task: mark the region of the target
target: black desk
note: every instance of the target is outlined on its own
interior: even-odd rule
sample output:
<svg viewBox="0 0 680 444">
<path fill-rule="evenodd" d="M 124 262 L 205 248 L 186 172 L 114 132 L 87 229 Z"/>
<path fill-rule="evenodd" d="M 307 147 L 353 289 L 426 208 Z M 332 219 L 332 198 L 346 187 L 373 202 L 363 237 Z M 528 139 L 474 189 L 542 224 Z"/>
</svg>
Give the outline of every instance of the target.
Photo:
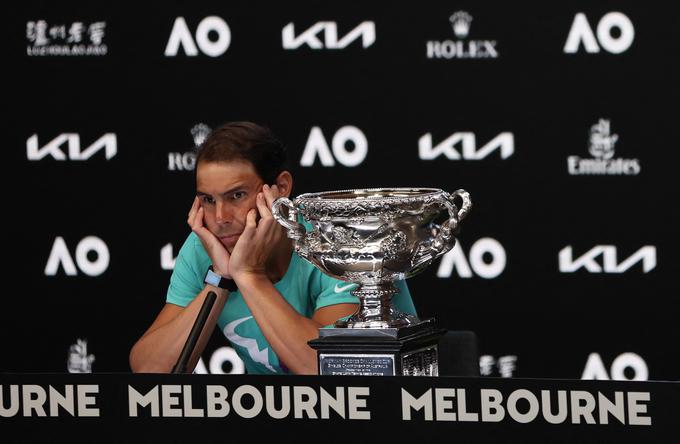
<svg viewBox="0 0 680 444">
<path fill-rule="evenodd" d="M 0 427 L 3 442 L 191 442 L 241 442 L 245 439 L 259 442 L 272 435 L 276 442 L 404 442 L 409 441 L 447 443 L 489 442 L 573 442 L 658 443 L 680 442 L 680 382 L 626 382 L 537 379 L 325 376 L 321 377 L 294 376 L 110 374 L 1 374 Z"/>
</svg>

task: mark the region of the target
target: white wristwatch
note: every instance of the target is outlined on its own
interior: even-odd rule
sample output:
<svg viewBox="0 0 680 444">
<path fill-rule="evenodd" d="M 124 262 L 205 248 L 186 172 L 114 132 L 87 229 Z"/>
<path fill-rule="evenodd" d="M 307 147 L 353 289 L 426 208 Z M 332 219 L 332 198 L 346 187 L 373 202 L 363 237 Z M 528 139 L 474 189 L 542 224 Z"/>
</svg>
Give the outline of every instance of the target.
<svg viewBox="0 0 680 444">
<path fill-rule="evenodd" d="M 237 291 L 238 288 L 233 280 L 224 277 L 214 272 L 211 264 L 211 266 L 208 269 L 204 278 L 204 282 L 210 285 L 220 288 L 228 290 L 231 292 Z"/>
</svg>

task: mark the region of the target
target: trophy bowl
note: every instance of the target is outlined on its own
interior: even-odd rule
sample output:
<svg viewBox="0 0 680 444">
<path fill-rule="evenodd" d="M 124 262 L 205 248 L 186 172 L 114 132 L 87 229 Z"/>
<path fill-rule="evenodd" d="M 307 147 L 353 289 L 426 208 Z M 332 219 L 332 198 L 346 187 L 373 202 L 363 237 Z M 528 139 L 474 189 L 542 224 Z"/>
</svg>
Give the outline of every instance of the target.
<svg viewBox="0 0 680 444">
<path fill-rule="evenodd" d="M 471 209 L 470 195 L 463 189 L 450 193 L 434 188 L 371 188 L 320 192 L 303 194 L 294 199 L 280 198 L 273 203 L 272 212 L 276 221 L 285 227 L 289 238 L 293 239 L 296 253 L 317 267 L 323 272 L 337 279 L 357 284 L 352 294 L 358 297 L 360 305 L 356 313 L 348 319 L 336 322 L 336 328 L 398 328 L 421 322 L 416 316 L 400 312 L 392 307 L 390 300 L 397 290 L 393 282 L 415 276 L 455 245 L 459 225 Z M 309 232 L 299 221 L 299 215 L 313 227 Z M 455 203 L 457 198 L 461 201 L 460 206 Z"/>
</svg>

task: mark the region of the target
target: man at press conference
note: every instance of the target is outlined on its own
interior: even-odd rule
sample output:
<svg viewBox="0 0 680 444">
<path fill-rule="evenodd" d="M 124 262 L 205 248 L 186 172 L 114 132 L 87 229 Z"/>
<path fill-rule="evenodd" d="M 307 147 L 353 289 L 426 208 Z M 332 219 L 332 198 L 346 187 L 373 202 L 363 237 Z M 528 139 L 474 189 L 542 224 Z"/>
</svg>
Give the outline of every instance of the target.
<svg viewBox="0 0 680 444">
<path fill-rule="evenodd" d="M 132 372 L 169 373 L 175 366 L 209 291 L 217 295 L 186 366 L 187 371 L 193 371 L 216 325 L 220 328 L 244 362 L 248 374 L 318 374 L 317 352 L 306 343 L 318 336 L 318 329 L 354 313 L 358 306 L 358 299 L 350 293 L 353 286 L 326 275 L 294 253 L 292 240 L 286 237 L 285 228 L 274 221 L 271 211 L 272 204 L 278 197 L 290 197 L 294 179 L 287 167 L 285 146 L 266 127 L 250 122 L 228 122 L 214 130 L 201 146 L 196 159 L 196 195 L 186 220 L 192 230 L 179 252 L 170 281 L 164 306 L 151 325 L 131 349 L 129 359 Z M 398 292 L 393 299 L 394 307 L 406 313 L 417 314 L 404 279 L 397 282 Z"/>
</svg>

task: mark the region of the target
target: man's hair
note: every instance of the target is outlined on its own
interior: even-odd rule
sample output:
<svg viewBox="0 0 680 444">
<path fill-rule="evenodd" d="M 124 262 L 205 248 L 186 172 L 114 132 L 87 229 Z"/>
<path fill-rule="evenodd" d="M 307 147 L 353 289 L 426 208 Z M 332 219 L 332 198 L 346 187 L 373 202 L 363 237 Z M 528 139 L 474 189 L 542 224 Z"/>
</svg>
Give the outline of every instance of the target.
<svg viewBox="0 0 680 444">
<path fill-rule="evenodd" d="M 199 148 L 196 160 L 196 168 L 202 162 L 228 162 L 236 160 L 244 160 L 251 163 L 257 173 L 266 184 L 274 184 L 279 174 L 287 168 L 287 159 L 285 147 L 273 134 L 268 128 L 251 122 L 228 122 L 213 130 Z"/>
</svg>

